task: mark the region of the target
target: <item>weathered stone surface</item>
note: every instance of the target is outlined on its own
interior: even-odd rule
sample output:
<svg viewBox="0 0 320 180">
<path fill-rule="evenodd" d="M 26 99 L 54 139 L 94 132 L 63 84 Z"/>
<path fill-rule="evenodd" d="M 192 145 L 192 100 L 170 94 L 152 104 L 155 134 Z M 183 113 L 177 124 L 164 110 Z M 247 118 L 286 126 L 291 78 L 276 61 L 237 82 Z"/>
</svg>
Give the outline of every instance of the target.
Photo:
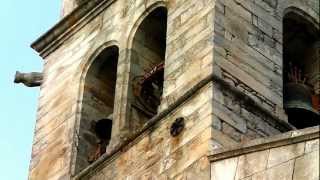
<svg viewBox="0 0 320 180">
<path fill-rule="evenodd" d="M 234 179 L 236 172 L 239 159 L 240 158 L 233 158 L 229 159 L 214 163 L 211 166 L 211 180 L 234 180 Z"/>
<path fill-rule="evenodd" d="M 268 160 L 268 168 L 277 165 L 295 158 L 300 156 L 304 153 L 305 143 L 297 143 L 299 144 L 294 144 L 289 146 L 285 146 L 277 148 L 272 149 L 270 150 L 270 154 Z"/>
<path fill-rule="evenodd" d="M 267 166 L 267 161 L 269 153 L 269 150 L 265 151 L 259 152 L 249 154 L 242 156 L 239 157 L 239 161 L 237 170 L 235 178 L 237 179 L 241 179 L 252 175 L 256 173 L 264 170 Z"/>
<path fill-rule="evenodd" d="M 305 153 L 307 153 L 305 154 L 310 153 L 314 151 L 319 151 L 320 146 L 319 141 L 320 141 L 319 138 L 308 142 L 306 142 Z"/>
<path fill-rule="evenodd" d="M 284 180 L 292 180 L 292 178 L 294 162 L 292 159 L 291 161 L 284 163 L 278 166 L 275 166 L 267 170 L 260 173 L 256 174 L 252 176 L 252 180 L 271 180 L 275 179 Z"/>
<path fill-rule="evenodd" d="M 273 167 L 267 170 L 266 173 L 266 179 L 269 180 L 273 179 L 286 180 L 291 180 L 292 178 L 294 163 L 294 162 L 292 159 L 291 161 L 284 163 L 278 166 Z"/>
<path fill-rule="evenodd" d="M 310 153 L 296 159 L 295 165 L 294 169 L 293 180 L 315 180 L 319 179 L 320 176 L 319 171 L 319 151 L 314 151 Z"/>
<path fill-rule="evenodd" d="M 288 132 L 277 137 L 273 137 L 266 139 L 256 140 L 246 143 L 249 145 L 237 145 L 238 148 L 226 150 L 222 150 L 220 155 L 218 151 L 214 152 L 211 158 L 212 162 L 210 167 L 214 167 L 217 165 L 221 165 L 220 172 L 215 169 L 215 177 L 223 177 L 226 170 L 234 166 L 230 165 L 223 165 L 227 162 L 233 162 L 236 158 L 238 161 L 236 171 L 234 178 L 236 180 L 273 180 L 277 179 L 286 180 L 319 179 L 319 150 L 316 148 L 310 148 L 317 144 L 319 136 L 319 130 L 315 127 L 298 131 Z M 304 153 L 305 144 L 309 144 L 309 153 Z M 304 141 L 299 143 L 294 143 L 295 140 Z M 291 137 L 293 133 L 297 135 L 299 131 L 299 135 Z M 260 150 L 265 148 L 264 152 Z M 246 150 L 251 153 L 245 153 Z M 258 147 L 265 147 L 261 149 Z M 314 149 L 311 152 L 310 149 Z"/>
</svg>

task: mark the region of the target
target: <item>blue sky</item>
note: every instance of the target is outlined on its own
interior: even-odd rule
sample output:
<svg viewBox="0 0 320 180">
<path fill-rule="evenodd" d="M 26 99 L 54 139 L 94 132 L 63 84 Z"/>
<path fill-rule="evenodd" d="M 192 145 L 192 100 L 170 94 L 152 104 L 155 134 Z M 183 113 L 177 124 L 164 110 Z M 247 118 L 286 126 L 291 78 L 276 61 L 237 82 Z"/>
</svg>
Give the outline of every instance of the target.
<svg viewBox="0 0 320 180">
<path fill-rule="evenodd" d="M 21 85 L 17 85 L 13 84 L 14 75 L 16 70 L 24 72 L 41 71 L 42 69 L 43 60 L 30 48 L 30 44 L 57 22 L 59 18 L 61 0 L 34 0 L 30 1 L 18 0 L 10 0 L 6 1 L 1 1 L 1 6 L 0 17 L 2 22 L 0 28 L 0 95 L 1 102 L 0 107 L 0 180 L 20 180 L 27 179 L 28 173 L 28 167 L 30 159 L 33 133 L 36 117 L 37 100 L 39 93 L 39 88 L 28 88 Z"/>
</svg>

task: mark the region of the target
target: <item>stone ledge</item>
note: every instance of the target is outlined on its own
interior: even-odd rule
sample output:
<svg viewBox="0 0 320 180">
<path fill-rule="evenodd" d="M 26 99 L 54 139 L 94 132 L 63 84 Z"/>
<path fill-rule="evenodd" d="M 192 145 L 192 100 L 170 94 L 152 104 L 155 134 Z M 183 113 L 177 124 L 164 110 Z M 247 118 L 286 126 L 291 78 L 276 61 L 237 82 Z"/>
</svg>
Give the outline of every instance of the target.
<svg viewBox="0 0 320 180">
<path fill-rule="evenodd" d="M 49 30 L 41 36 L 34 42 L 30 46 L 39 53 L 42 58 L 46 57 L 60 46 L 65 40 L 69 38 L 77 31 L 87 24 L 95 17 L 98 15 L 106 8 L 111 4 L 117 0 L 90 0 L 78 7 L 74 10 L 68 15 L 61 20 Z"/>
<path fill-rule="evenodd" d="M 231 147 L 227 148 L 223 148 L 216 150 L 209 155 L 208 157 L 211 162 L 213 162 L 234 157 L 254 152 L 261 151 L 282 146 L 293 144 L 319 138 L 320 136 L 320 126 L 317 126 L 305 129 L 292 131 L 274 136 L 269 138 L 263 138 L 254 140 Z"/>
<path fill-rule="evenodd" d="M 118 144 L 112 147 L 102 156 L 96 161 L 83 170 L 79 173 L 74 175 L 73 179 L 77 180 L 95 172 L 105 164 L 115 159 L 124 151 L 129 148 L 136 143 L 142 138 L 147 135 L 148 131 L 152 130 L 155 125 L 163 120 L 167 116 L 188 100 L 201 89 L 207 85 L 211 82 L 217 83 L 233 93 L 237 96 L 241 97 L 243 102 L 252 106 L 256 106 L 259 110 L 271 117 L 274 122 L 277 126 L 279 128 L 283 131 L 288 131 L 294 129 L 290 124 L 285 121 L 280 119 L 272 114 L 272 113 L 265 109 L 256 102 L 250 97 L 229 84 L 216 74 L 212 73 L 198 83 L 179 98 L 171 105 L 160 113 L 147 122 L 138 132 L 129 137 L 128 137 Z M 293 133 L 291 131 L 290 136 L 291 137 Z"/>
</svg>

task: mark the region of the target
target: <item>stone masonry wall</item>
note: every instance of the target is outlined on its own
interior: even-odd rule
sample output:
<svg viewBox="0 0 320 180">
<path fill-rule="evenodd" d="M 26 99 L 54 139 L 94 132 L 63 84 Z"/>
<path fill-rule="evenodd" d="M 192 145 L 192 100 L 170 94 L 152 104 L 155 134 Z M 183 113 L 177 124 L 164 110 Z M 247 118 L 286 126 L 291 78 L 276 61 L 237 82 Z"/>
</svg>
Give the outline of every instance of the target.
<svg viewBox="0 0 320 180">
<path fill-rule="evenodd" d="M 145 14 L 146 10 L 150 11 L 158 6 L 166 6 L 168 11 L 167 48 L 166 52 L 164 93 L 161 107 L 162 111 L 177 98 L 210 73 L 212 69 L 212 54 L 213 42 L 211 41 L 213 32 L 212 17 L 214 4 L 212 0 L 203 0 L 199 1 L 191 0 L 162 1 L 158 0 L 139 1 L 131 1 L 117 0 L 108 5 L 99 16 L 96 16 L 82 28 L 67 39 L 45 58 L 44 73 L 44 82 L 41 87 L 33 147 L 29 178 L 33 180 L 44 179 L 68 179 L 75 174 L 75 161 L 77 154 L 78 140 L 81 116 L 81 104 L 85 78 L 84 73 L 90 65 L 93 56 L 104 48 L 116 44 L 119 48 L 119 55 L 115 102 L 113 131 L 113 143 L 117 143 L 117 139 L 121 137 L 120 130 L 126 129 L 127 111 L 127 97 L 130 68 L 129 67 L 130 60 L 127 56 L 129 46 L 128 42 L 137 23 Z M 171 123 L 175 119 L 168 118 Z M 206 147 L 200 150 L 206 152 Z M 210 98 L 205 98 L 204 103 Z M 208 104 L 202 108 L 208 108 Z M 200 158 L 191 160 L 194 162 Z M 203 153 L 198 153 L 202 157 Z"/>
<path fill-rule="evenodd" d="M 255 148 L 249 153 L 240 153 L 239 157 L 236 153 L 241 151 L 241 147 L 238 152 L 236 148 L 233 152 L 233 155 L 237 157 L 226 155 L 225 159 L 214 161 L 211 165 L 211 180 L 319 180 L 319 134 L 316 139 L 312 138 L 308 140 L 303 140 L 299 142 L 295 142 L 295 139 L 301 138 L 302 135 L 309 130 L 304 130 L 305 132 L 292 132 L 292 137 L 285 136 L 289 134 L 276 137 L 254 142 L 252 144 L 257 147 L 261 146 L 265 143 L 267 144 L 265 150 L 254 150 Z M 319 127 L 313 128 L 314 133 L 319 133 Z M 285 141 L 284 145 L 280 146 L 278 145 L 282 139 Z M 249 149 L 250 145 L 245 147 Z"/>
<path fill-rule="evenodd" d="M 313 17 L 315 21 L 319 22 L 319 1 L 313 0 L 299 0 L 295 1 L 275 0 L 217 0 L 215 3 L 214 20 L 214 53 L 213 62 L 214 73 L 230 85 L 234 87 L 247 95 L 269 113 L 263 113 L 260 108 L 243 103 L 243 97 L 238 97 L 228 89 L 224 87 L 216 86 L 214 88 L 213 112 L 214 116 L 213 122 L 214 134 L 212 138 L 211 146 L 212 150 L 224 146 L 233 145 L 240 142 L 245 142 L 260 137 L 266 137 L 278 134 L 285 131 L 276 127 L 272 120 L 276 118 L 285 121 L 287 118 L 283 109 L 283 75 L 282 71 L 283 67 L 282 56 L 282 19 L 285 13 L 293 9 L 299 9 Z M 221 131 L 225 138 L 221 138 Z"/>
<path fill-rule="evenodd" d="M 206 180 L 210 179 L 210 169 L 209 162 L 207 158 L 209 148 L 208 143 L 211 136 L 212 108 L 211 104 L 212 98 L 212 84 L 205 86 L 189 100 L 188 100 L 180 107 L 144 133 L 122 150 L 94 168 L 92 168 L 84 175 L 76 179 L 93 179 L 97 180 L 112 179 L 130 179 L 134 180 L 151 179 L 201 179 Z M 179 117 L 185 117 L 185 128 L 179 136 L 173 138 L 170 134 L 170 125 Z"/>
<path fill-rule="evenodd" d="M 242 103 L 241 98 L 237 97 L 230 91 L 216 84 L 213 91 L 214 92 L 213 103 L 213 124 L 212 122 L 213 132 L 211 144 L 211 150 L 213 151 L 218 148 L 223 147 L 228 147 L 236 144 L 246 142 L 258 138 L 273 136 L 285 131 L 287 131 L 278 127 L 277 128 L 277 124 L 271 122 L 269 116 L 265 114 L 260 111 L 255 107 L 251 107 Z"/>
<path fill-rule="evenodd" d="M 167 42 L 164 89 L 163 96 L 163 101 L 160 109 L 163 110 L 171 104 L 194 86 L 201 80 L 210 75 L 213 71 L 213 24 L 213 17 L 215 2 L 214 0 L 202 0 L 198 1 L 190 0 L 178 0 L 174 1 L 169 1 L 169 9 L 167 31 Z M 170 12 L 170 6 L 172 9 Z"/>
</svg>

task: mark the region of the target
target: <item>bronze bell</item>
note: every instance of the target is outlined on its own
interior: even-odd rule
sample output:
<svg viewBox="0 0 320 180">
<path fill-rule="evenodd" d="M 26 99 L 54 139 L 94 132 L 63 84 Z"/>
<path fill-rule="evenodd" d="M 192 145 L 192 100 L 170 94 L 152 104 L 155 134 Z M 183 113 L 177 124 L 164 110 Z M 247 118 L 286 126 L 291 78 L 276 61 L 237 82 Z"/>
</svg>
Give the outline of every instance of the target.
<svg viewBox="0 0 320 180">
<path fill-rule="evenodd" d="M 312 98 L 310 88 L 304 84 L 300 83 L 288 83 L 285 85 L 284 104 L 285 109 L 295 108 L 302 109 L 310 111 L 314 111 L 312 105 Z"/>
<path fill-rule="evenodd" d="M 284 107 L 288 115 L 289 121 L 293 125 L 298 128 L 302 128 L 314 126 L 319 124 L 319 116 L 318 112 L 313 109 L 311 91 L 309 87 L 304 84 L 300 83 L 296 83 L 290 82 L 292 83 L 288 83 L 285 85 L 284 102 Z"/>
</svg>

